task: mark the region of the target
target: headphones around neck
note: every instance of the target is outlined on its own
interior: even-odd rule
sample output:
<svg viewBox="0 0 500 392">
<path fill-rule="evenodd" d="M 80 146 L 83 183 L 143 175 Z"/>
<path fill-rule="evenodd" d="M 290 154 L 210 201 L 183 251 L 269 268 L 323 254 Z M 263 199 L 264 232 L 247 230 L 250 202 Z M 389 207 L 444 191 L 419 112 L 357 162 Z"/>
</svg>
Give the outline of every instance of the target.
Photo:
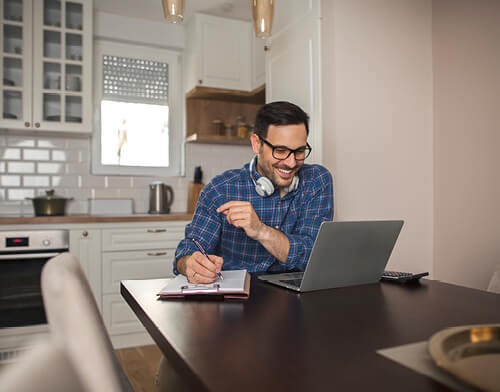
<svg viewBox="0 0 500 392">
<path fill-rule="evenodd" d="M 249 171 L 250 173 L 250 177 L 255 185 L 255 189 L 258 195 L 263 197 L 267 197 L 273 194 L 275 189 L 273 184 L 269 178 L 262 176 L 256 180 L 253 175 L 253 169 L 256 164 L 257 156 L 253 156 L 255 157 L 250 161 Z M 290 185 L 283 190 L 287 193 L 291 192 L 297 189 L 299 185 L 299 179 L 298 175 L 295 175 Z"/>
</svg>

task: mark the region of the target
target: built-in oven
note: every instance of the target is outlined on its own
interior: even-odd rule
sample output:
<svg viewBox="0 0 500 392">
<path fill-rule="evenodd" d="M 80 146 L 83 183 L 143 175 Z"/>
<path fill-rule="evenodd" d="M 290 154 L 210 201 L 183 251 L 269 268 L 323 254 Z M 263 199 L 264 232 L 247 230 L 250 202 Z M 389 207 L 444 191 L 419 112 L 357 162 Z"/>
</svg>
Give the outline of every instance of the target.
<svg viewBox="0 0 500 392">
<path fill-rule="evenodd" d="M 69 250 L 69 234 L 67 230 L 38 230 L 36 231 L 0 231 L 0 328 L 13 327 L 22 327 L 35 325 L 46 324 L 46 319 L 40 286 L 41 271 L 46 262 L 53 257 Z"/>
</svg>

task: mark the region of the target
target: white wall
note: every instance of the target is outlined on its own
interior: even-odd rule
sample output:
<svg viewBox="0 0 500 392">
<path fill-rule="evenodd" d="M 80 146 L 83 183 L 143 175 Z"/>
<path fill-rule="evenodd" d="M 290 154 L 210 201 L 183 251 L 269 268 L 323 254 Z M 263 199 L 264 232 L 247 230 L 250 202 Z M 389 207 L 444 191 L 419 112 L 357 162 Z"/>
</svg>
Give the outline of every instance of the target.
<svg viewBox="0 0 500 392">
<path fill-rule="evenodd" d="M 324 0 L 322 4 L 322 57 L 323 122 L 324 130 L 323 161 L 335 174 L 336 220 L 405 219 L 405 224 L 389 263 L 389 268 L 413 271 L 432 271 L 433 241 L 433 157 L 432 122 L 433 118 L 432 75 L 432 47 L 431 0 Z"/>
<path fill-rule="evenodd" d="M 434 129 L 435 157 L 435 277 L 444 281 L 472 287 L 485 289 L 496 265 L 500 263 L 500 127 L 500 2 L 496 0 L 433 0 L 434 86 L 435 118 Z"/>
</svg>

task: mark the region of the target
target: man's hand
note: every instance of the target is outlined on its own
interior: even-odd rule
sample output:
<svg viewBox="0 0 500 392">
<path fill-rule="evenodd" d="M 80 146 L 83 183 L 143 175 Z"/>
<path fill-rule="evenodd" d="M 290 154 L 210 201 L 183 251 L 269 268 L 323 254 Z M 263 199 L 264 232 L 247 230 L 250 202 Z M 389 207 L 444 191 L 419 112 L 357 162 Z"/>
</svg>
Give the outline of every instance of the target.
<svg viewBox="0 0 500 392">
<path fill-rule="evenodd" d="M 255 240 L 259 240 L 264 234 L 267 228 L 267 226 L 261 222 L 251 203 L 246 201 L 229 201 L 219 207 L 216 211 L 219 213 L 224 213 L 228 222 L 233 226 L 244 229 L 247 236 Z"/>
<path fill-rule="evenodd" d="M 221 271 L 223 263 L 223 259 L 221 257 L 214 255 L 209 255 L 210 260 L 205 257 L 202 253 L 197 251 L 191 255 L 185 256 L 178 260 L 178 265 L 177 267 L 178 271 L 185 275 L 190 283 L 195 283 L 206 284 L 214 282 L 217 278 L 217 273 Z"/>
</svg>

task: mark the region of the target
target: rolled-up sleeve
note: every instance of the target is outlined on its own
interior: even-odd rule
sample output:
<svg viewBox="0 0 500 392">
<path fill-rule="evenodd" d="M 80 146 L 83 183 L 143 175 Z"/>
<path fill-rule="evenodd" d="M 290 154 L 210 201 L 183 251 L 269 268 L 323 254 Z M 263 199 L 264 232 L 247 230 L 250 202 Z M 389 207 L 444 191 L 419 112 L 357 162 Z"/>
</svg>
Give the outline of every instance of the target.
<svg viewBox="0 0 500 392">
<path fill-rule="evenodd" d="M 191 239 L 193 238 L 197 239 L 206 251 L 211 254 L 217 245 L 220 237 L 221 223 L 219 214 L 215 213 L 217 208 L 213 202 L 215 189 L 209 184 L 201 191 L 192 221 L 186 226 L 184 238 L 177 247 L 173 264 L 173 272 L 175 275 L 179 274 L 177 267 L 178 260 L 184 256 L 190 255 L 198 250 Z"/>
<path fill-rule="evenodd" d="M 310 256 L 314 242 L 317 236 L 321 223 L 325 221 L 331 221 L 333 217 L 333 180 L 331 175 L 327 170 L 323 170 L 317 179 L 320 185 L 310 193 L 295 229 L 292 233 L 286 234 L 289 240 L 289 250 L 285 265 L 287 270 L 296 269 L 304 271 Z"/>
</svg>

